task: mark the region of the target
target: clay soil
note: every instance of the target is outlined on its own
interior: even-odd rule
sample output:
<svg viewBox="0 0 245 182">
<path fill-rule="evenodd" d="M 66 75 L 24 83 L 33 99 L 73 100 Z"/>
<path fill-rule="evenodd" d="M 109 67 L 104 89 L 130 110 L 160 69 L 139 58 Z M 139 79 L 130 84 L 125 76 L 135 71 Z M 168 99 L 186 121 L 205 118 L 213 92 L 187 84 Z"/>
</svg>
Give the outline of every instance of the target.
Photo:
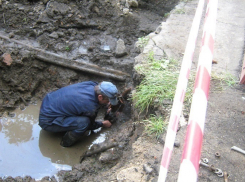
<svg viewBox="0 0 245 182">
<path fill-rule="evenodd" d="M 40 100 L 49 92 L 70 84 L 88 80 L 100 81 L 105 80 L 115 83 L 121 91 L 129 87 L 135 89 L 141 80 L 133 70 L 134 58 L 140 54 L 140 50 L 135 47 L 135 42 L 140 38 L 156 31 L 161 22 L 165 21 L 165 15 L 172 10 L 179 1 L 175 0 L 170 1 L 150 0 L 139 0 L 137 5 L 126 3 L 129 1 L 85 0 L 78 1 L 58 0 L 23 1 L 11 0 L 1 0 L 0 14 L 2 17 L 0 21 L 0 57 L 0 114 L 7 113 L 11 114 L 14 109 L 18 107 L 24 108 L 30 103 Z M 55 176 L 45 177 L 40 181 L 157 181 L 164 142 L 165 134 L 158 139 L 147 135 L 144 131 L 144 125 L 139 120 L 137 111 L 133 109 L 131 101 L 127 101 L 125 109 L 111 129 L 111 135 L 103 145 L 107 145 L 115 142 L 117 146 L 104 152 L 85 158 L 82 162 L 74 165 L 72 171 L 61 171 Z M 229 174 L 229 181 L 245 181 L 244 175 L 245 163 L 244 155 L 233 151 L 229 148 L 235 145 L 245 149 L 244 140 L 244 85 L 236 85 L 221 91 L 219 82 L 211 80 L 211 84 L 202 152 L 202 158 L 209 158 L 209 163 Z M 169 169 L 167 181 L 177 181 L 187 125 L 180 127 L 176 137 L 176 142 Z M 197 181 L 224 181 L 223 177 L 219 177 L 208 169 L 200 167 Z M 36 181 L 31 176 L 0 178 L 0 181 Z M 70 66 L 74 61 L 78 64 L 82 63 L 99 71 L 92 71 L 74 69 L 75 66 Z M 98 74 L 106 69 L 117 70 L 113 76 L 106 74 Z M 177 59 L 181 60 L 183 52 L 176 51 Z M 188 120 L 189 108 L 184 111 L 185 120 Z M 118 51 L 119 39 L 124 43 Z M 241 63 L 235 74 L 240 74 Z M 57 64 L 51 60 L 63 60 Z M 192 6 L 196 7 L 195 0 Z M 184 32 L 187 36 L 189 31 Z M 121 79 L 121 74 L 125 76 Z M 214 155 L 218 153 L 220 157 Z"/>
</svg>

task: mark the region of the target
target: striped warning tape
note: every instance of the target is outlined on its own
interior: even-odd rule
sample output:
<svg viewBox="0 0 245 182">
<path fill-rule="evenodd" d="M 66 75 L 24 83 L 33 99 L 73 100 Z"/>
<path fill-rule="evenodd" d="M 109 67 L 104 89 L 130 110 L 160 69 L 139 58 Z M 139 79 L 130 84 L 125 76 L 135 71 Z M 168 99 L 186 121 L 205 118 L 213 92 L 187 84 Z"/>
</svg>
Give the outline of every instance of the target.
<svg viewBox="0 0 245 182">
<path fill-rule="evenodd" d="M 197 179 L 199 168 L 199 163 L 201 154 L 204 126 L 206 114 L 207 106 L 208 95 L 210 82 L 212 62 L 214 45 L 215 26 L 216 22 L 217 10 L 218 0 L 209 0 L 207 6 L 204 28 L 203 32 L 201 52 L 200 51 L 197 72 L 191 108 L 189 120 L 183 153 L 178 178 L 178 182 L 187 182 L 197 181 Z"/>
<path fill-rule="evenodd" d="M 183 59 L 179 76 L 177 85 L 174 99 L 170 117 L 169 122 L 167 133 L 165 140 L 165 143 L 161 162 L 159 175 L 158 180 L 158 182 L 160 182 L 165 181 L 167 174 L 168 168 L 170 161 L 173 148 L 179 120 L 181 113 L 183 105 L 184 98 L 187 86 L 189 76 L 195 47 L 197 37 L 203 9 L 204 4 L 204 0 L 200 0 L 198 4 L 194 18 L 192 24 L 186 47 L 185 52 Z"/>
</svg>

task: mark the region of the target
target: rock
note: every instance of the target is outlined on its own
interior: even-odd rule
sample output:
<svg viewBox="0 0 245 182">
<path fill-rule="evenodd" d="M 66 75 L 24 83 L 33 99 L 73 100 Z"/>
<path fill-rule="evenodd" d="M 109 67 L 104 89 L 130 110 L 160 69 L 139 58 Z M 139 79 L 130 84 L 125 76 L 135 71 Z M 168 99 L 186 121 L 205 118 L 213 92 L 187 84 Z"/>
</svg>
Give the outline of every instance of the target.
<svg viewBox="0 0 245 182">
<path fill-rule="evenodd" d="M 173 103 L 174 102 L 169 99 L 164 99 L 162 103 L 164 105 L 172 105 Z"/>
<path fill-rule="evenodd" d="M 101 154 L 99 158 L 99 161 L 103 163 L 111 163 L 116 162 L 114 161 L 120 158 L 119 152 L 115 149 L 117 148 L 112 148 L 102 153 Z"/>
<path fill-rule="evenodd" d="M 136 0 L 127 0 L 127 4 L 128 2 L 129 7 L 136 8 L 138 7 L 138 1 Z"/>
<path fill-rule="evenodd" d="M 94 6 L 93 11 L 99 15 L 100 15 L 100 12 L 98 7 L 96 6 Z"/>
<path fill-rule="evenodd" d="M 57 32 L 58 36 L 60 37 L 64 37 L 66 35 L 62 32 Z"/>
<path fill-rule="evenodd" d="M 35 178 L 34 180 L 31 176 L 25 176 L 23 179 L 23 181 L 34 182 L 35 182 Z"/>
<path fill-rule="evenodd" d="M 123 8 L 123 13 L 124 15 L 128 15 L 129 13 L 129 9 L 127 8 Z"/>
<path fill-rule="evenodd" d="M 21 104 L 20 107 L 21 110 L 24 110 L 26 108 L 24 104 Z"/>
<path fill-rule="evenodd" d="M 180 146 L 180 142 L 179 141 L 175 141 L 174 144 L 175 147 L 179 148 Z"/>
<path fill-rule="evenodd" d="M 56 182 L 57 181 L 54 176 L 50 177 L 48 176 L 46 176 L 42 178 L 40 182 L 51 182 L 49 181 Z"/>
<path fill-rule="evenodd" d="M 13 112 L 8 112 L 8 116 L 11 117 L 15 117 L 15 113 Z"/>
<path fill-rule="evenodd" d="M 42 12 L 44 13 L 40 14 L 39 19 L 38 17 L 37 23 L 49 23 L 50 21 L 51 20 L 47 17 L 47 13 L 46 12 Z"/>
<path fill-rule="evenodd" d="M 79 178 L 77 179 L 81 179 L 84 175 L 84 173 L 82 172 L 78 172 L 76 176 Z"/>
<path fill-rule="evenodd" d="M 47 4 L 49 4 L 46 9 L 47 10 L 45 10 L 49 18 L 54 18 L 61 15 L 64 16 L 68 15 L 66 14 L 69 13 L 70 9 L 71 8 L 67 5 L 61 2 L 51 1 Z"/>
<path fill-rule="evenodd" d="M 71 13 L 66 16 L 70 18 L 74 15 L 72 13 Z"/>
<path fill-rule="evenodd" d="M 9 38 L 14 38 L 15 34 L 12 32 L 10 33 L 9 34 Z"/>
<path fill-rule="evenodd" d="M 8 182 L 12 181 L 16 181 L 15 180 L 13 177 L 9 176 L 3 180 L 6 181 L 10 181 Z"/>
<path fill-rule="evenodd" d="M 159 34 L 161 32 L 162 28 L 161 26 L 158 26 L 156 30 L 155 29 L 155 34 Z"/>
<path fill-rule="evenodd" d="M 58 33 L 56 32 L 54 32 L 50 34 L 49 37 L 56 39 L 60 38 L 59 37 Z"/>
<path fill-rule="evenodd" d="M 3 62 L 8 66 L 10 66 L 11 65 L 13 61 L 10 54 L 8 53 L 4 53 L 2 57 L 3 57 Z"/>
<path fill-rule="evenodd" d="M 154 171 L 153 170 L 148 164 L 144 164 L 143 167 L 144 171 L 148 174 L 150 174 Z"/>
<path fill-rule="evenodd" d="M 115 50 L 115 55 L 118 59 L 118 57 L 122 57 L 126 55 L 127 55 L 127 53 L 125 45 L 123 40 L 121 39 L 120 38 L 117 42 L 116 51 Z"/>
<path fill-rule="evenodd" d="M 15 178 L 15 182 L 22 182 L 22 180 L 23 182 L 22 177 L 18 176 L 16 177 Z M 0 179 L 0 181 L 1 181 L 1 180 Z"/>
</svg>

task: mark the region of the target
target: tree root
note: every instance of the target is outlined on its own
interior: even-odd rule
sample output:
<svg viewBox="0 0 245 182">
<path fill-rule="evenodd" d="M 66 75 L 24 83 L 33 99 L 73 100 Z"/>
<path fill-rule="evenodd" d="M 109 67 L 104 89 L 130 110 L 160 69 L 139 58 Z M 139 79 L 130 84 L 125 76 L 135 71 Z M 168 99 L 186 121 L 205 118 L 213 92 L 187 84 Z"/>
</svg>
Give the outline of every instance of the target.
<svg viewBox="0 0 245 182">
<path fill-rule="evenodd" d="M 7 41 L 16 43 L 24 46 L 27 47 L 32 50 L 33 57 L 34 57 L 39 60 L 60 66 L 80 71 L 87 72 L 91 74 L 97 75 L 109 78 L 120 81 L 125 81 L 129 74 L 126 73 L 121 71 L 112 69 L 104 68 L 100 66 L 93 64 L 85 62 L 78 61 L 66 58 L 54 53 L 46 51 L 42 49 L 36 48 L 30 45 L 29 45 L 17 40 L 11 39 L 1 34 L 0 33 L 0 38 L 7 40 Z"/>
<path fill-rule="evenodd" d="M 114 143 L 104 146 L 102 146 L 102 147 L 96 150 L 90 152 L 86 151 L 81 157 L 80 155 L 80 163 L 82 163 L 82 161 L 83 161 L 85 157 L 89 157 L 95 154 L 97 154 L 105 151 L 111 148 L 118 146 L 118 143 Z"/>
</svg>

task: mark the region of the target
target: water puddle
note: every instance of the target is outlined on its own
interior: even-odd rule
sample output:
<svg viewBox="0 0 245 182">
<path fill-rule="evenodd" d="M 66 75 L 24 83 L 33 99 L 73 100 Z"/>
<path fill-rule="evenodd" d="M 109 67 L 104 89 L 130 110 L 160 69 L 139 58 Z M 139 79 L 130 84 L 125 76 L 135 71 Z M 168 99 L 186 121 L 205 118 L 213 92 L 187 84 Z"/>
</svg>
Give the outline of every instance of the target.
<svg viewBox="0 0 245 182">
<path fill-rule="evenodd" d="M 15 115 L 14 117 L 9 117 L 5 115 L 0 118 L 0 141 L 1 145 L 0 150 L 0 177 L 5 177 L 10 176 L 15 177 L 19 176 L 23 177 L 28 175 L 36 179 L 40 179 L 45 176 L 51 176 L 56 174 L 60 170 L 70 170 L 74 164 L 79 163 L 80 156 L 91 146 L 96 143 L 100 143 L 106 140 L 107 131 L 97 133 L 87 137 L 85 137 L 74 146 L 67 148 L 60 146 L 60 142 L 62 137 L 62 134 L 49 133 L 41 129 L 38 123 L 39 110 L 41 102 L 40 101 L 35 105 L 30 105 L 24 110 L 17 109 L 14 111 Z"/>
</svg>

